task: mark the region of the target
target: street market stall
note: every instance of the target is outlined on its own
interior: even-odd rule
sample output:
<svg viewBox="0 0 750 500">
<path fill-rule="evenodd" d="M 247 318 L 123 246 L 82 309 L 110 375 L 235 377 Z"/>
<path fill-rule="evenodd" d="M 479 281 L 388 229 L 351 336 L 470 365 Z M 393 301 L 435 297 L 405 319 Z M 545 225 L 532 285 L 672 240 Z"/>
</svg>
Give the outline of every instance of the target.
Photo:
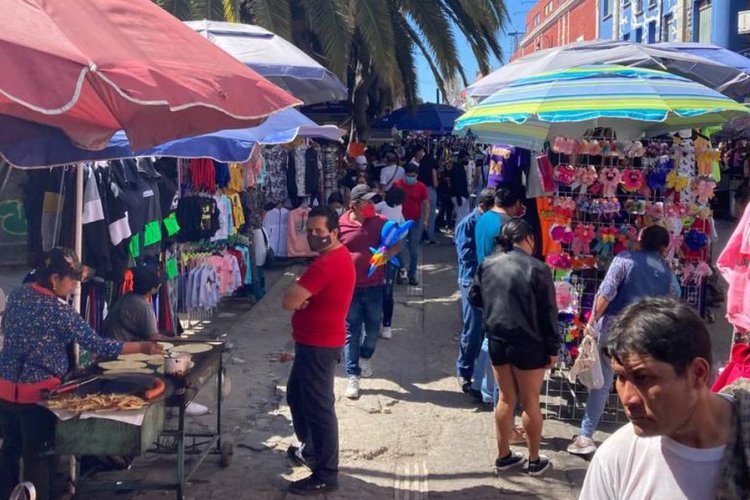
<svg viewBox="0 0 750 500">
<path fill-rule="evenodd" d="M 512 163 L 518 147 L 530 150 L 527 189 L 536 202 L 534 218 L 538 220 L 541 255 L 554 271 L 560 322 L 565 341 L 562 366 L 571 367 L 597 291 L 612 258 L 621 251 L 634 249 L 641 229 L 651 224 L 661 224 L 671 233 L 667 259 L 679 279 L 683 298 L 703 312 L 706 279 L 712 272 L 710 265 L 710 243 L 715 237 L 710 203 L 717 182 L 719 153 L 697 128 L 720 124 L 749 113 L 746 107 L 692 81 L 663 72 L 611 65 L 594 65 L 531 76 L 500 90 L 458 119 L 455 130 L 474 133 L 482 140 L 495 144 L 488 150 L 489 178 L 507 182 L 518 167 Z M 553 392 L 575 396 L 554 413 L 576 419 L 580 396 L 585 393 L 561 381 Z"/>
</svg>

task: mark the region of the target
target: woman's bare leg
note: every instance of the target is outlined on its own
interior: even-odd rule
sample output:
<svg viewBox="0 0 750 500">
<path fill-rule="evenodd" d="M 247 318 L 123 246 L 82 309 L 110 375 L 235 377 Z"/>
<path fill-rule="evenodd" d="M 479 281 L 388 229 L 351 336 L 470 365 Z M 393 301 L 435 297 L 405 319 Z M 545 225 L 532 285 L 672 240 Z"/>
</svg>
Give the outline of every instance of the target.
<svg viewBox="0 0 750 500">
<path fill-rule="evenodd" d="M 543 382 L 545 369 L 527 370 L 521 370 L 514 367 L 512 369 L 513 375 L 518 385 L 518 395 L 522 403 L 523 408 L 522 421 L 525 430 L 530 461 L 536 461 L 539 457 L 539 451 L 542 432 L 543 422 L 539 399 L 541 386 Z"/>
<path fill-rule="evenodd" d="M 510 454 L 509 440 L 514 430 L 513 425 L 514 412 L 517 400 L 516 383 L 511 365 L 493 366 L 493 371 L 495 379 L 500 391 L 499 401 L 494 413 L 498 448 L 498 457 L 503 458 Z"/>
</svg>

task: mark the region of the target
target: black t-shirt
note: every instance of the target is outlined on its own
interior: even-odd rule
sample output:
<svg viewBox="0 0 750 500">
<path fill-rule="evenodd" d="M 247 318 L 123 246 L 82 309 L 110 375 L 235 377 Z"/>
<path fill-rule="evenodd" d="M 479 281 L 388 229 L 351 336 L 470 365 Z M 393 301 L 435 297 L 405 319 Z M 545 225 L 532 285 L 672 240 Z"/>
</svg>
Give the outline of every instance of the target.
<svg viewBox="0 0 750 500">
<path fill-rule="evenodd" d="M 433 181 L 433 177 L 432 172 L 438 168 L 438 164 L 434 157 L 430 155 L 425 155 L 420 162 L 418 176 L 418 180 L 423 183 L 428 187 L 435 187 Z"/>
</svg>

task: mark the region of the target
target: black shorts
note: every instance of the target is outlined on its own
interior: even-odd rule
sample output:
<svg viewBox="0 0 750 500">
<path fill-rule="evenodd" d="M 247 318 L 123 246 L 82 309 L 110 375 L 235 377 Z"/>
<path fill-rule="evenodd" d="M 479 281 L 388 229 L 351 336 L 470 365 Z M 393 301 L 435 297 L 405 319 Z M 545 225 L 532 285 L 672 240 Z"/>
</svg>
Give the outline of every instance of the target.
<svg viewBox="0 0 750 500">
<path fill-rule="evenodd" d="M 499 366 L 509 364 L 521 370 L 531 370 L 544 368 L 547 364 L 549 360 L 549 356 L 545 353 L 544 346 L 537 343 L 511 343 L 504 340 L 496 339 L 489 339 L 489 355 L 493 366 Z"/>
</svg>

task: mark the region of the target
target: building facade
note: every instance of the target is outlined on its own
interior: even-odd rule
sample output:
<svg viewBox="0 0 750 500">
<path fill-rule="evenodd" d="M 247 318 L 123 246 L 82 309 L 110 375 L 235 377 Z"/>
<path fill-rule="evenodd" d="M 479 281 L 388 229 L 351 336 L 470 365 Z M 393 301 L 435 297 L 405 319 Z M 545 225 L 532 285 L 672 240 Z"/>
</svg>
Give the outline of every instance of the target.
<svg viewBox="0 0 750 500">
<path fill-rule="evenodd" d="M 593 40 L 599 37 L 598 8 L 599 0 L 539 0 L 529 11 L 526 17 L 526 29 L 525 34 L 511 60 L 530 54 L 536 51 L 564 45 L 578 41 Z"/>
<path fill-rule="evenodd" d="M 745 0 L 598 0 L 598 26 L 599 38 L 628 41 L 639 43 L 688 42 L 711 43 L 739 52 L 743 47 L 743 38 L 738 34 L 737 23 L 738 12 L 747 4 Z"/>
</svg>

